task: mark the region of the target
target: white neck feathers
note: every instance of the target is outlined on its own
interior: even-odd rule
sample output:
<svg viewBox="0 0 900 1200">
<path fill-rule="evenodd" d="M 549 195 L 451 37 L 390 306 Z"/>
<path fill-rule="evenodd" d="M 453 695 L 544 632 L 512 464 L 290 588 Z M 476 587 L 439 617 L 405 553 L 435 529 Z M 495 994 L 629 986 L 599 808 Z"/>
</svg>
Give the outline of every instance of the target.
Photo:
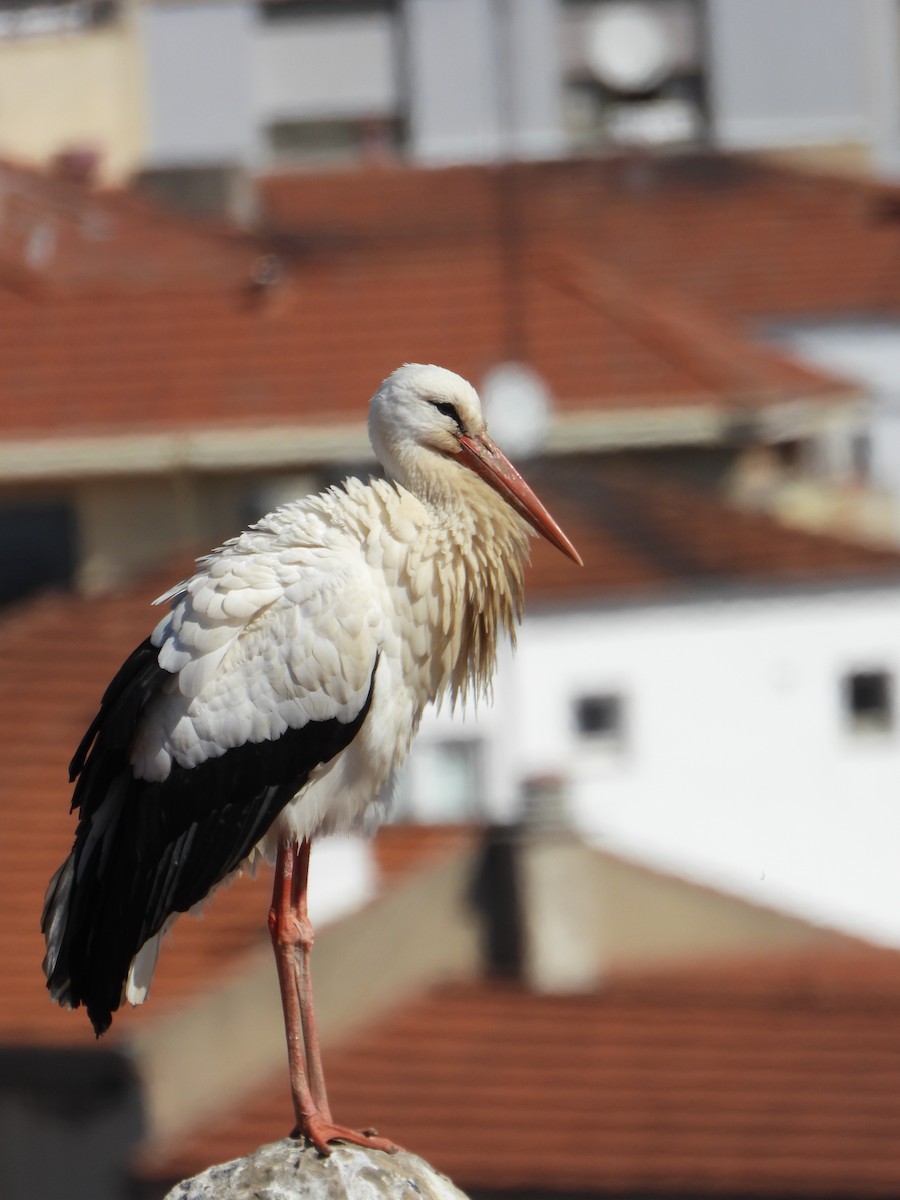
<svg viewBox="0 0 900 1200">
<path fill-rule="evenodd" d="M 488 694 L 497 654 L 498 641 L 504 630 L 514 642 L 516 623 L 521 619 L 524 603 L 524 568 L 529 552 L 529 528 L 507 504 L 476 476 L 459 470 L 451 500 L 445 492 L 419 499 L 399 484 L 375 481 L 364 489 L 353 480 L 346 485 L 366 542 L 369 561 L 383 571 L 393 594 L 399 632 L 408 658 L 406 678 L 417 678 L 424 699 L 436 699 L 449 690 L 451 701 Z M 362 490 L 367 492 L 372 506 L 360 504 Z"/>
</svg>

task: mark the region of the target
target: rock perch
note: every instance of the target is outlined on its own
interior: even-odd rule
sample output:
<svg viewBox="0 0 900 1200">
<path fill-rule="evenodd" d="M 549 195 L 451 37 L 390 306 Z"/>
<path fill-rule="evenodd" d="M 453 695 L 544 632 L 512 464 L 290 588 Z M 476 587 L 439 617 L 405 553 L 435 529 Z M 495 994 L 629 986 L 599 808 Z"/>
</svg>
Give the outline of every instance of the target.
<svg viewBox="0 0 900 1200">
<path fill-rule="evenodd" d="M 197 1176 L 177 1184 L 166 1196 L 166 1200 L 468 1200 L 465 1194 L 422 1159 L 405 1151 L 389 1154 L 353 1145 L 335 1144 L 326 1158 L 304 1140 L 286 1139 L 265 1145 L 246 1157 L 211 1167 Z"/>
</svg>

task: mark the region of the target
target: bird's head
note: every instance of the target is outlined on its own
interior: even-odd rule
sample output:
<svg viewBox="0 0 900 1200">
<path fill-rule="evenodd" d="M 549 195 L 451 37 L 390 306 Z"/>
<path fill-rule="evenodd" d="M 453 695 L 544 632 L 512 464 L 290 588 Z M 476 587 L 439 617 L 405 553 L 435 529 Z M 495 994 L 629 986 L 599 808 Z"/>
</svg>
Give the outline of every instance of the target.
<svg viewBox="0 0 900 1200">
<path fill-rule="evenodd" d="M 582 560 L 576 549 L 510 461 L 489 436 L 477 392 L 465 379 L 450 371 L 434 365 L 407 364 L 390 374 L 370 401 L 369 436 L 378 459 L 391 477 L 425 499 L 445 495 L 456 487 L 461 491 L 459 471 L 476 474 L 536 531 L 581 566 Z"/>
</svg>

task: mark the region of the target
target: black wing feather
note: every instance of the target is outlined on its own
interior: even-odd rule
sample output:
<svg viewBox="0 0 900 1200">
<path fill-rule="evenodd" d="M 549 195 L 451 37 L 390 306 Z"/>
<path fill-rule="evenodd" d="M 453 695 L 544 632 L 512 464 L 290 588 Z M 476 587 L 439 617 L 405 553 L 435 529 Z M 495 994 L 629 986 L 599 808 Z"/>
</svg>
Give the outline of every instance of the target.
<svg viewBox="0 0 900 1200">
<path fill-rule="evenodd" d="M 188 769 L 175 764 L 166 780 L 157 783 L 134 778 L 128 756 L 144 709 L 172 676 L 158 664 L 158 650 L 148 639 L 128 658 L 107 689 L 99 711 L 72 759 L 73 807 L 81 810 L 72 853 L 50 884 L 41 924 L 48 944 L 44 967 L 52 997 L 74 1008 L 84 1003 L 98 1036 L 108 1028 L 121 999 L 130 964 L 145 942 L 160 930 L 171 915 L 191 909 L 242 862 L 317 765 L 329 761 L 352 741 L 367 716 L 374 688 L 375 662 L 366 703 L 353 721 L 343 724 L 335 718 L 288 730 L 276 740 L 242 745 Z M 93 824 L 105 824 L 100 837 L 89 838 Z"/>
<path fill-rule="evenodd" d="M 169 674 L 160 667 L 158 661 L 159 649 L 147 637 L 125 661 L 104 692 L 99 709 L 81 741 L 69 765 L 69 781 L 73 782 L 82 774 L 92 744 L 101 732 L 105 752 L 98 757 L 98 763 L 109 758 L 110 750 L 127 751 L 132 741 L 139 717 L 148 702 L 160 689 Z M 78 807 L 87 783 L 83 778 L 74 792 L 72 808 Z"/>
</svg>

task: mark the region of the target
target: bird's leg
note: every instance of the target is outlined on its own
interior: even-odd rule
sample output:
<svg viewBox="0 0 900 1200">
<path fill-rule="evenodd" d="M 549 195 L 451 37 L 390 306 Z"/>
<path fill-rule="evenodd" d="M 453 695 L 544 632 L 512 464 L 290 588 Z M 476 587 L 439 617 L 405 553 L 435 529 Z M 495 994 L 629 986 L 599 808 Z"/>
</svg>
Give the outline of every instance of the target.
<svg viewBox="0 0 900 1200">
<path fill-rule="evenodd" d="M 296 976 L 295 949 L 298 932 L 292 927 L 291 902 L 292 897 L 294 856 L 286 846 L 278 845 L 272 901 L 268 923 L 276 960 L 287 1042 L 289 1069 L 293 1105 L 298 1128 L 302 1128 L 316 1111 L 307 1080 L 298 984 Z"/>
<path fill-rule="evenodd" d="M 272 903 L 269 915 L 269 926 L 276 958 L 287 1039 L 292 1098 L 297 1126 L 294 1134 L 306 1136 L 322 1154 L 329 1154 L 328 1143 L 338 1140 L 391 1152 L 397 1149 L 394 1143 L 374 1135 L 358 1132 L 333 1122 L 327 1100 L 314 1012 L 309 962 L 313 933 L 307 910 L 307 887 L 310 843 L 305 838 L 300 847 L 278 845 Z"/>
<path fill-rule="evenodd" d="M 291 848 L 294 860 L 292 872 L 291 909 L 298 933 L 297 958 L 297 982 L 300 1018 L 303 1035 L 308 1082 L 315 1106 L 326 1121 L 332 1121 L 328 1103 L 313 1001 L 310 959 L 314 935 L 307 908 L 307 890 L 310 849 L 310 839 L 303 839 L 299 848 L 294 844 Z"/>
</svg>

